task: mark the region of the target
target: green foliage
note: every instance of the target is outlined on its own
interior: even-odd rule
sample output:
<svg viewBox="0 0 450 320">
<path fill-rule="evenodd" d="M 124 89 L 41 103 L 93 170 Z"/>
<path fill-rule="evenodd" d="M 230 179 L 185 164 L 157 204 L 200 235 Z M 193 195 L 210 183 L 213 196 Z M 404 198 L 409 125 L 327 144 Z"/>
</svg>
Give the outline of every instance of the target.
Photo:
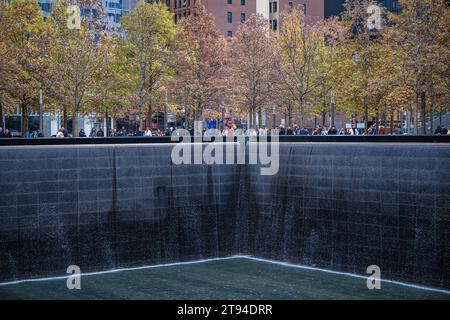
<svg viewBox="0 0 450 320">
<path fill-rule="evenodd" d="M 119 59 L 127 66 L 127 71 L 126 82 L 131 91 L 130 103 L 135 112 L 139 115 L 147 114 L 147 118 L 151 118 L 152 112 L 162 104 L 162 92 L 167 84 L 170 82 L 174 74 L 174 54 L 172 49 L 178 29 L 174 22 L 172 14 L 168 12 L 166 6 L 161 3 L 153 3 L 139 2 L 136 8 L 122 18 L 122 25 L 126 34 L 126 39 L 121 44 L 121 48 L 117 52 L 121 55 Z"/>
<path fill-rule="evenodd" d="M 37 0 L 16 0 L 10 2 L 2 3 L 0 18 L 1 31 L 0 36 L 1 45 L 0 50 L 7 56 L 3 57 L 5 63 L 2 67 L 5 76 L 0 83 L 0 94 L 3 100 L 10 103 L 15 103 L 20 106 L 23 118 L 22 125 L 22 135 L 27 130 L 29 112 L 33 109 L 37 109 L 37 100 L 39 89 L 42 89 L 44 72 L 46 68 L 46 64 L 45 55 L 50 44 L 49 33 L 49 29 L 42 16 Z"/>
</svg>

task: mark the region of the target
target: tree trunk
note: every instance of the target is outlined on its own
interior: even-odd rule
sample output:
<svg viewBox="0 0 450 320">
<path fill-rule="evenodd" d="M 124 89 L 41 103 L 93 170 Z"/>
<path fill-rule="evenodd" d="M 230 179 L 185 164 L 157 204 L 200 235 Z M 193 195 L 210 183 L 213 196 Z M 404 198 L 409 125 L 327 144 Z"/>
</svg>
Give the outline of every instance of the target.
<svg viewBox="0 0 450 320">
<path fill-rule="evenodd" d="M 418 117 L 419 119 L 418 112 L 418 98 L 419 98 L 418 94 L 416 90 L 414 90 L 413 97 L 413 107 L 414 117 L 413 115 L 414 121 L 414 135 L 418 135 Z"/>
<path fill-rule="evenodd" d="M 65 127 L 63 128 L 67 129 L 67 125 L 68 121 L 67 116 L 67 111 L 65 107 L 63 108 L 63 112 L 61 120 L 61 127 Z"/>
<path fill-rule="evenodd" d="M 260 105 L 258 108 L 258 129 L 262 127 L 262 109 Z"/>
<path fill-rule="evenodd" d="M 4 127 L 3 114 L 3 105 L 0 101 L 0 128 L 3 128 Z"/>
<path fill-rule="evenodd" d="M 379 118 L 377 114 L 376 123 L 376 128 L 375 126 L 377 134 L 379 133 Z"/>
<path fill-rule="evenodd" d="M 332 94 L 330 105 L 330 123 L 331 127 L 335 127 L 335 107 L 334 94 L 332 90 L 331 96 Z"/>
<path fill-rule="evenodd" d="M 301 100 L 299 107 L 300 113 L 300 127 L 303 127 L 304 125 L 303 110 L 303 104 Z"/>
<path fill-rule="evenodd" d="M 364 126 L 365 134 L 369 133 L 368 132 L 368 108 L 366 100 L 366 97 L 364 97 L 363 100 L 364 116 Z"/>
<path fill-rule="evenodd" d="M 290 127 L 292 124 L 292 107 L 290 106 L 288 110 L 288 126 Z"/>
<path fill-rule="evenodd" d="M 326 121 L 326 112 L 322 112 L 322 127 L 325 127 Z"/>
<path fill-rule="evenodd" d="M 422 125 L 422 135 L 426 135 L 426 94 L 424 90 L 421 94 L 421 101 Z"/>
<path fill-rule="evenodd" d="M 151 129 L 152 129 L 152 115 L 153 113 L 151 104 L 149 104 L 147 113 L 146 118 L 146 127 Z"/>
<path fill-rule="evenodd" d="M 392 111 L 390 115 L 390 134 L 393 135 L 394 131 L 393 132 L 394 128 L 393 130 L 394 122 L 394 111 Z"/>
<path fill-rule="evenodd" d="M 79 125 L 78 122 L 78 112 L 75 112 L 72 118 L 72 136 L 74 137 L 78 137 L 78 129 Z M 68 130 L 67 126 L 65 126 L 66 130 Z"/>
<path fill-rule="evenodd" d="M 105 119 L 106 123 L 105 130 L 105 137 L 109 136 L 109 133 L 111 129 L 111 123 L 108 118 L 108 112 L 105 112 Z"/>
<path fill-rule="evenodd" d="M 433 114 L 434 108 L 434 95 L 432 90 L 430 97 L 430 135 L 433 135 L 434 131 L 433 121 L 434 119 L 434 112 Z"/>
<path fill-rule="evenodd" d="M 285 117 L 285 129 L 284 127 L 285 131 L 285 135 L 287 135 L 287 131 L 288 125 L 287 126 L 288 121 L 288 117 L 286 112 Z"/>
<path fill-rule="evenodd" d="M 28 129 L 28 107 L 26 104 L 22 104 L 21 110 L 22 112 L 22 118 L 21 129 L 22 137 L 25 137 Z"/>
<path fill-rule="evenodd" d="M 249 116 L 249 120 L 248 129 L 253 128 L 253 109 L 250 109 Z"/>
</svg>

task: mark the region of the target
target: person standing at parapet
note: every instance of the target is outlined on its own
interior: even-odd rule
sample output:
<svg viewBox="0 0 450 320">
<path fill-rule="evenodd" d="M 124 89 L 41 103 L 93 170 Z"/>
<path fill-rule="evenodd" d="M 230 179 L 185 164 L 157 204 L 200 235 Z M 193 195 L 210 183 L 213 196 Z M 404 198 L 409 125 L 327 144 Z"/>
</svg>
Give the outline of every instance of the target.
<svg viewBox="0 0 450 320">
<path fill-rule="evenodd" d="M 355 128 L 351 128 L 350 131 L 350 135 L 359 135 L 359 131 Z"/>
<path fill-rule="evenodd" d="M 86 137 L 86 134 L 83 128 L 81 129 L 80 129 L 79 133 L 79 137 Z"/>
<path fill-rule="evenodd" d="M 90 133 L 89 136 L 91 138 L 93 138 L 97 136 L 96 133 L 96 129 L 94 128 L 92 128 Z"/>
<path fill-rule="evenodd" d="M 97 137 L 104 137 L 104 133 L 101 127 L 100 127 L 97 133 Z"/>
<path fill-rule="evenodd" d="M 5 137 L 8 138 L 12 138 L 12 135 L 10 131 L 8 131 L 10 130 L 6 128 L 5 131 Z"/>
<path fill-rule="evenodd" d="M 56 138 L 64 138 L 64 136 L 63 129 L 59 129 L 58 133 L 56 134 Z"/>
</svg>

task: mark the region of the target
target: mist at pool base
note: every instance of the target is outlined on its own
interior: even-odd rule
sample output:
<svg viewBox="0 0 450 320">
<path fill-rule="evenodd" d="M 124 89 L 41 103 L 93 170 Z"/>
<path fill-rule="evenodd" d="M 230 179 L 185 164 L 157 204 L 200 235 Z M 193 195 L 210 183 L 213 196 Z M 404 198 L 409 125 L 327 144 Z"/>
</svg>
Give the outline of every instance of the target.
<svg viewBox="0 0 450 320">
<path fill-rule="evenodd" d="M 449 170 L 450 146 L 445 144 L 295 143 L 281 143 L 280 148 L 280 167 L 277 175 L 261 177 L 259 165 L 173 165 L 170 158 L 173 144 L 135 145 L 93 145 L 33 147 L 1 147 L 0 152 L 0 214 L 0 278 L 0 282 L 65 275 L 68 265 L 78 265 L 83 273 L 238 255 L 244 255 L 365 276 L 368 265 L 380 266 L 382 278 L 444 289 L 450 289 L 450 174 Z"/>
</svg>

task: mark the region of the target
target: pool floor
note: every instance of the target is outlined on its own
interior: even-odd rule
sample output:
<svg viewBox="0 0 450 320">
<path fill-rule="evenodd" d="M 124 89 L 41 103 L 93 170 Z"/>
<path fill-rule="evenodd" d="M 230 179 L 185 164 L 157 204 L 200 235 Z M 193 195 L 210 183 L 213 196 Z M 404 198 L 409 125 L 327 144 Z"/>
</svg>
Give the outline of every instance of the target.
<svg viewBox="0 0 450 320">
<path fill-rule="evenodd" d="M 436 292 L 395 284 L 382 282 L 380 290 L 369 290 L 366 285 L 366 279 L 314 270 L 298 268 L 240 257 L 229 259 L 208 261 L 192 264 L 183 264 L 81 276 L 81 289 L 68 290 L 66 286 L 66 279 L 55 279 L 4 285 L 0 285 L 0 299 L 189 299 L 330 299 L 450 299 L 450 293 Z"/>
</svg>

